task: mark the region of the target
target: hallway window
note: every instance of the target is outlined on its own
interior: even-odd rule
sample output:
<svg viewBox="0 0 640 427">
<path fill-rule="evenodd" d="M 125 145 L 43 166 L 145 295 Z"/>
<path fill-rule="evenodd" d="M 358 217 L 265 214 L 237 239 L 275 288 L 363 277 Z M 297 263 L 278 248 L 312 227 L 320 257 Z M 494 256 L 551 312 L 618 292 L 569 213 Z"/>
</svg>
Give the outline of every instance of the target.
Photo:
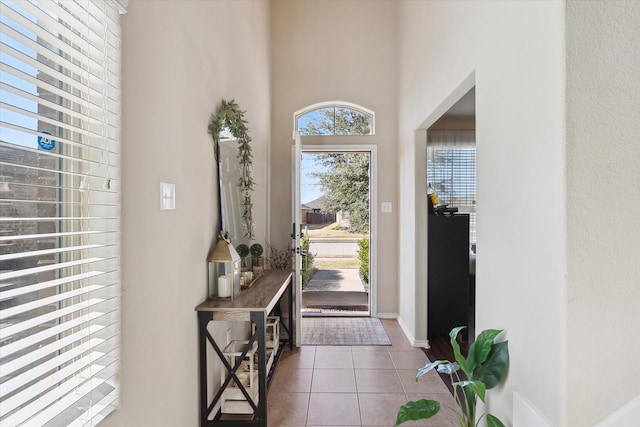
<svg viewBox="0 0 640 427">
<path fill-rule="evenodd" d="M 452 207 L 457 207 L 459 212 L 470 214 L 470 244 L 476 244 L 476 157 L 475 130 L 429 130 L 427 145 L 427 180 L 436 191 L 441 204 L 446 204 Z"/>
<path fill-rule="evenodd" d="M 0 426 L 34 425 L 42 426 L 95 425 L 116 407 L 119 393 L 118 379 L 120 335 L 120 141 L 120 37 L 119 12 L 112 3 L 100 0 L 35 2 L 0 0 L 1 43 L 0 104 L 0 305 Z"/>
<path fill-rule="evenodd" d="M 295 113 L 295 127 L 302 135 L 374 135 L 374 116 L 373 112 L 353 104 L 329 102 L 314 105 Z"/>
</svg>

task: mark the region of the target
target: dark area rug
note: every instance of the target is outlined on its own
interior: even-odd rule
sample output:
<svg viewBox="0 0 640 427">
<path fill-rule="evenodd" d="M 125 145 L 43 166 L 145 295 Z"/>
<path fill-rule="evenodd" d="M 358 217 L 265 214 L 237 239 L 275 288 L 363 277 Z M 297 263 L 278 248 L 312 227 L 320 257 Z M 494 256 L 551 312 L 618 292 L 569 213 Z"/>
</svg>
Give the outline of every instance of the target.
<svg viewBox="0 0 640 427">
<path fill-rule="evenodd" d="M 392 345 L 380 320 L 376 318 L 360 317 L 306 317 L 302 319 L 302 345 L 350 345 L 354 346 L 363 345 Z"/>
</svg>

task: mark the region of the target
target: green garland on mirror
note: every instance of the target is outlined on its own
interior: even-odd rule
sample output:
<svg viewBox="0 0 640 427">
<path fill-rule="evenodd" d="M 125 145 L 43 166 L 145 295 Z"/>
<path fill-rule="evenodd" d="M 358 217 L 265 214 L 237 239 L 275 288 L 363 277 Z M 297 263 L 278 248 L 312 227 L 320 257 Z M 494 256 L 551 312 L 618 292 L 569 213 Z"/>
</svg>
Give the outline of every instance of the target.
<svg viewBox="0 0 640 427">
<path fill-rule="evenodd" d="M 253 189 L 254 182 L 251 176 L 252 160 L 253 157 L 250 144 L 251 138 L 248 133 L 247 122 L 244 118 L 244 113 L 234 100 L 228 101 L 223 100 L 217 112 L 211 117 L 208 128 L 213 138 L 214 142 L 215 158 L 219 162 L 219 145 L 220 135 L 222 131 L 228 130 L 238 142 L 238 153 L 237 158 L 241 167 L 242 175 L 239 181 L 239 185 L 242 196 L 242 212 L 244 237 L 255 238 L 254 225 L 252 214 L 252 202 L 251 193 Z"/>
</svg>

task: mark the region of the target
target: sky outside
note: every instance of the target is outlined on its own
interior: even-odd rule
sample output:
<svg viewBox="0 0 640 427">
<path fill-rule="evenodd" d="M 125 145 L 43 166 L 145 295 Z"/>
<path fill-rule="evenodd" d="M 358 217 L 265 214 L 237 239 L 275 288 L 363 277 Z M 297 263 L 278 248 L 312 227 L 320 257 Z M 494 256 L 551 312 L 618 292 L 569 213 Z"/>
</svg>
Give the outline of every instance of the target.
<svg viewBox="0 0 640 427">
<path fill-rule="evenodd" d="M 319 184 L 317 178 L 312 177 L 311 174 L 316 172 L 320 172 L 324 170 L 322 166 L 316 163 L 317 154 L 313 153 L 302 153 L 301 170 L 301 200 L 303 204 L 315 200 L 323 195 Z"/>
<path fill-rule="evenodd" d="M 18 60 L 6 52 L 0 52 L 0 62 L 14 68 L 13 74 L 6 71 L 0 72 L 0 81 L 8 86 L 14 87 L 16 92 L 22 91 L 33 96 L 38 97 L 36 85 L 15 76 L 21 73 L 34 77 L 37 69 Z M 32 133 L 22 131 L 4 126 L 0 126 L 0 140 L 11 143 L 36 148 L 37 146 L 37 136 Z M 11 123 L 30 131 L 36 131 L 37 119 L 8 108 L 0 108 L 1 122 Z M 33 113 L 37 112 L 37 103 L 22 96 L 4 89 L 0 89 L 0 101 L 15 108 Z M 2 38 L 3 43 L 32 58 L 36 58 L 36 52 L 9 37 L 3 33 Z M 3 16 L 0 19 L 3 24 L 14 28 L 19 32 L 35 41 L 36 35 Z"/>
</svg>

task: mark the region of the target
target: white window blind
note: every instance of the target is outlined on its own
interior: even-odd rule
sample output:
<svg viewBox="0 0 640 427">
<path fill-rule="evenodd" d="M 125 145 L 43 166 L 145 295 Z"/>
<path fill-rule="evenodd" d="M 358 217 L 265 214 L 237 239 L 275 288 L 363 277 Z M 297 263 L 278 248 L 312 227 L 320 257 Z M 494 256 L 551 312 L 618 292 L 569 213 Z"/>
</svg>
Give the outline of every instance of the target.
<svg viewBox="0 0 640 427">
<path fill-rule="evenodd" d="M 436 192 L 440 203 L 456 207 L 460 213 L 470 213 L 470 244 L 476 244 L 476 159 L 475 130 L 429 130 L 427 138 L 427 180 Z"/>
<path fill-rule="evenodd" d="M 0 0 L 0 426 L 74 426 L 95 425 L 114 409 L 118 400 L 120 254 L 120 171 L 119 167 L 120 77 L 120 36 L 118 6 L 105 0 Z"/>
</svg>

